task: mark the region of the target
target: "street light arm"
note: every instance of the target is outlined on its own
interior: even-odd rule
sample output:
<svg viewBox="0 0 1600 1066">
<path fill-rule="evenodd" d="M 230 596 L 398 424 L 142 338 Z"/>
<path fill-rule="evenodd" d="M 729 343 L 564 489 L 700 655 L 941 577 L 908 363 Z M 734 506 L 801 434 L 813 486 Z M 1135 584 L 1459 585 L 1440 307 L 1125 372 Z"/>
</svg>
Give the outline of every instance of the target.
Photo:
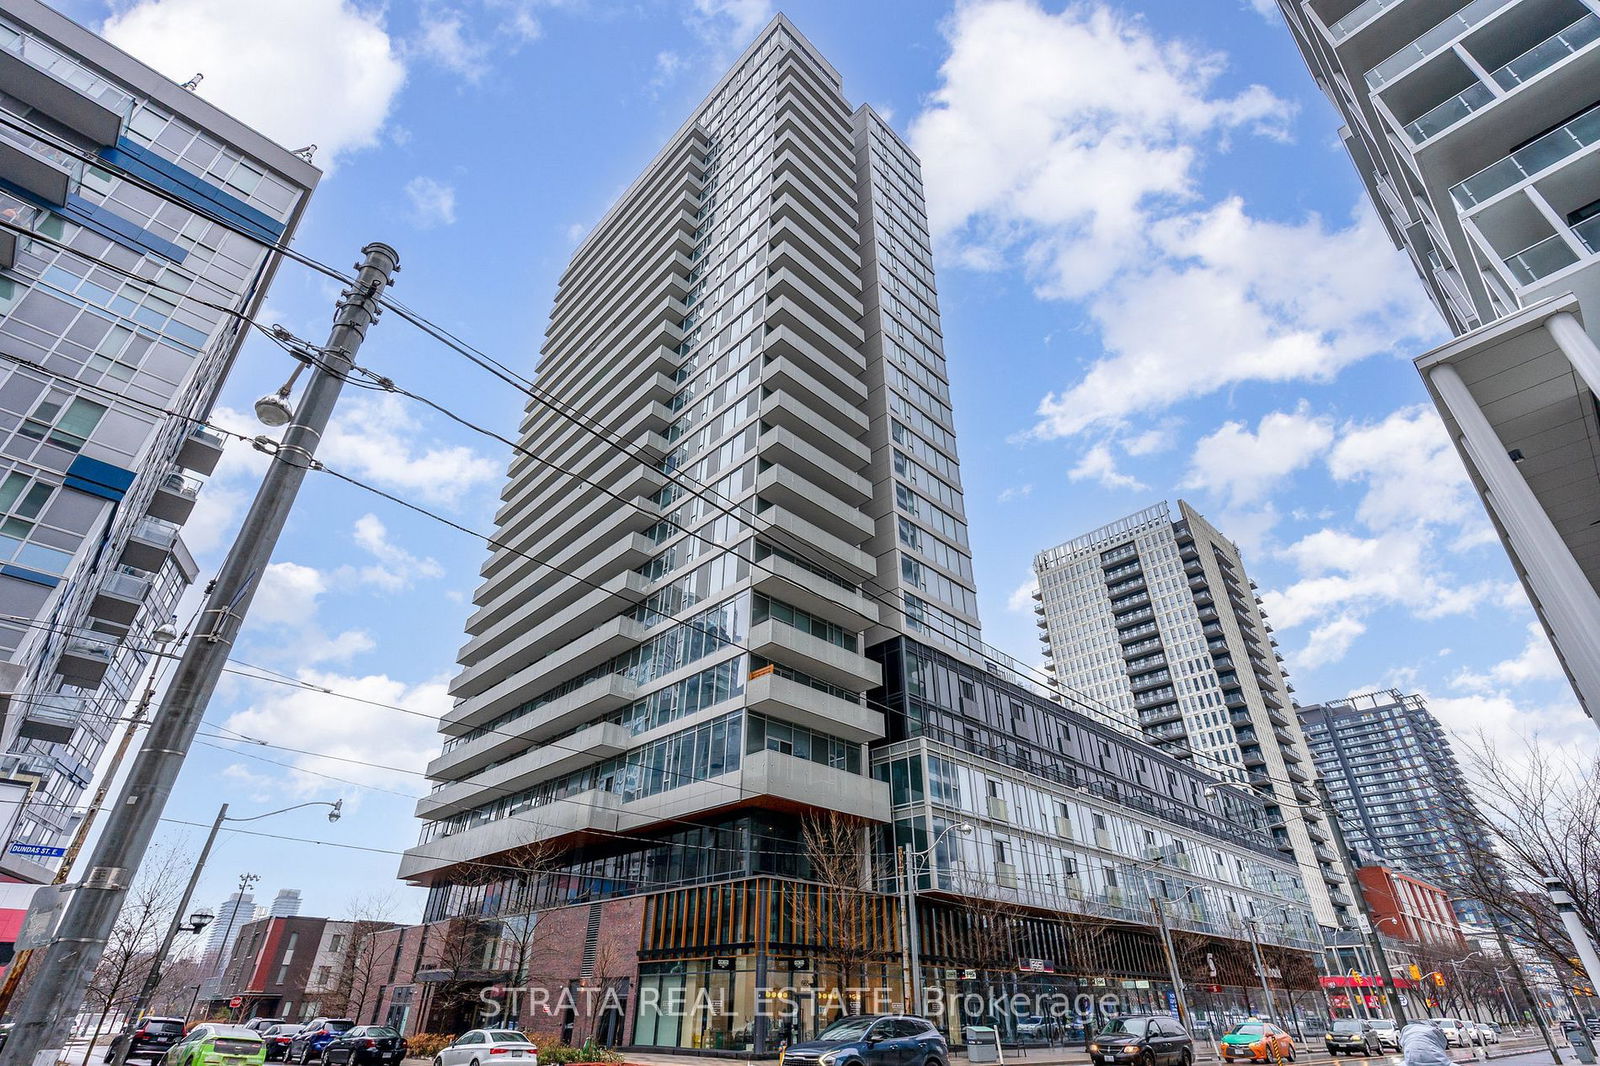
<svg viewBox="0 0 1600 1066">
<path fill-rule="evenodd" d="M 311 801 L 249 817 L 239 817 L 227 816 L 222 820 L 226 822 L 245 822 L 263 819 L 287 812 L 314 806 L 321 806 L 328 807 L 333 812 L 342 812 L 342 799 L 335 801 Z"/>
</svg>

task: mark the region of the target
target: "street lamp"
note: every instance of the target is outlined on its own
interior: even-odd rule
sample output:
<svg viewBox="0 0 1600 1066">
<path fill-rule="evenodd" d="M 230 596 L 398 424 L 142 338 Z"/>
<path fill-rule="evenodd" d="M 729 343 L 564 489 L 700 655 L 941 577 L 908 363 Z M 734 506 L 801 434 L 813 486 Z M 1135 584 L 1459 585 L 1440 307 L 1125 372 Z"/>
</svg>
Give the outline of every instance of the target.
<svg viewBox="0 0 1600 1066">
<path fill-rule="evenodd" d="M 974 830 L 972 823 L 963 821 L 950 824 L 935 837 L 929 847 L 918 853 L 910 842 L 902 845 L 902 906 L 907 929 L 904 941 L 903 966 L 905 973 L 904 986 L 909 995 L 911 1011 L 921 1015 L 923 994 L 920 966 L 920 936 L 916 908 L 917 887 L 914 880 L 918 875 L 916 863 L 919 858 L 931 862 L 931 856 L 949 833 L 971 834 Z"/>
<path fill-rule="evenodd" d="M 149 970 L 137 996 L 132 1000 L 129 1012 L 129 1025 L 136 1023 L 139 1012 L 151 1001 L 161 980 L 166 960 L 177 934 L 185 929 L 197 933 L 211 923 L 215 916 L 203 910 L 190 913 L 186 925 L 182 917 L 190 906 L 196 888 L 217 836 L 224 822 L 249 822 L 313 806 L 329 807 L 328 820 L 335 823 L 342 814 L 342 798 L 335 801 L 311 801 L 250 817 L 230 817 L 227 813 L 229 805 L 225 803 L 221 806 L 198 857 L 173 918 L 161 943 L 153 955 Z M 123 1040 L 117 1058 L 117 1066 L 124 1066 L 131 1041 Z M 238 910 L 237 904 L 233 909 L 223 940 L 225 944 Z M 244 888 L 244 878 L 255 880 L 258 875 L 246 874 L 240 883 Z M 189 1008 L 191 1013 L 200 991 L 197 986 L 194 1000 Z"/>
</svg>

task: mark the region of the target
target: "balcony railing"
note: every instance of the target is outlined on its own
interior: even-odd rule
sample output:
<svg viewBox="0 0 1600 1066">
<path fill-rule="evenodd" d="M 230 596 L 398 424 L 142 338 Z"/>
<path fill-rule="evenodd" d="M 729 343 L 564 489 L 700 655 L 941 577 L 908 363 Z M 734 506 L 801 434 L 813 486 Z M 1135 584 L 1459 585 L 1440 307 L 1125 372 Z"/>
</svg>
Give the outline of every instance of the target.
<svg viewBox="0 0 1600 1066">
<path fill-rule="evenodd" d="M 83 160 L 63 151 L 47 140 L 35 137 L 21 129 L 0 124 L 0 137 L 66 172 L 69 180 L 69 189 L 75 189 L 81 181 L 84 165 Z"/>
<path fill-rule="evenodd" d="M 1366 0 L 1332 25 L 1329 29 L 1331 35 L 1336 42 L 1341 41 L 1385 9 L 1395 6 L 1403 0 Z"/>
<path fill-rule="evenodd" d="M 1583 149 L 1600 142 L 1600 106 L 1582 114 L 1453 186 L 1451 190 L 1452 197 L 1459 208 L 1466 210 L 1553 166 Z"/>
<path fill-rule="evenodd" d="M 1437 53 L 1455 39 L 1507 6 L 1515 0 L 1474 0 L 1459 11 L 1454 13 L 1366 72 L 1365 79 L 1370 89 L 1378 89 L 1401 72 Z"/>
<path fill-rule="evenodd" d="M 160 483 L 161 490 L 189 499 L 195 499 L 200 491 L 201 482 L 177 473 L 170 473 Z"/>
<path fill-rule="evenodd" d="M 1600 254 L 1600 215 L 1596 215 L 1572 227 L 1573 232 L 1592 254 Z"/>
<path fill-rule="evenodd" d="M 1492 76 L 1501 87 L 1510 90 L 1530 80 L 1557 63 L 1600 38 L 1600 15 L 1588 13 L 1544 41 L 1523 53 L 1494 72 Z"/>
<path fill-rule="evenodd" d="M 1578 257 L 1561 234 L 1554 234 L 1506 258 L 1505 265 L 1520 284 L 1531 285 L 1556 272 L 1578 262 Z"/>
<path fill-rule="evenodd" d="M 118 115 L 125 121 L 131 114 L 135 101 L 134 97 L 113 83 L 92 72 L 77 61 L 36 38 L 16 32 L 8 27 L 0 27 L 0 47 L 94 100 Z"/>
<path fill-rule="evenodd" d="M 1460 121 L 1475 111 L 1491 103 L 1495 98 L 1491 88 L 1480 82 L 1449 98 L 1405 126 L 1406 131 L 1415 143 L 1420 144 Z"/>
</svg>

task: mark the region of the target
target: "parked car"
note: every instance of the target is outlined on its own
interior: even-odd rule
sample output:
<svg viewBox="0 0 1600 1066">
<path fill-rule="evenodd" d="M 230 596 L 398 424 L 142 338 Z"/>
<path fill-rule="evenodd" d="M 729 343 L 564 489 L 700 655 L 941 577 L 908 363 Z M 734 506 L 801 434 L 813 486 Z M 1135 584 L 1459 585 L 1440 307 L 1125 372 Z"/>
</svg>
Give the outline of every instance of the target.
<svg viewBox="0 0 1600 1066">
<path fill-rule="evenodd" d="M 243 1023 L 244 1027 L 262 1033 L 274 1026 L 285 1023 L 285 1019 L 272 1017 L 254 1017 Z"/>
<path fill-rule="evenodd" d="M 397 1030 L 384 1026 L 358 1026 L 341 1033 L 323 1048 L 322 1061 L 327 1064 L 347 1064 L 351 1066 L 390 1066 L 405 1059 L 408 1045 Z"/>
<path fill-rule="evenodd" d="M 128 1044 L 127 1059 L 145 1059 L 151 1062 L 159 1062 L 184 1035 L 184 1020 L 180 1018 L 147 1016 L 140 1019 L 134 1026 L 113 1038 L 108 1045 L 103 1061 L 109 1063 L 116 1062 L 124 1044 Z"/>
<path fill-rule="evenodd" d="M 1100 1066 L 1117 1063 L 1135 1063 L 1139 1066 L 1190 1066 L 1193 1060 L 1193 1039 L 1177 1020 L 1166 1015 L 1130 1015 L 1110 1019 L 1091 1039 L 1088 1049 L 1093 1063 Z"/>
<path fill-rule="evenodd" d="M 1278 1026 L 1258 1020 L 1251 1020 L 1238 1024 L 1224 1036 L 1219 1046 L 1219 1051 L 1224 1061 L 1243 1059 L 1266 1062 L 1285 1061 L 1294 1062 L 1297 1052 L 1292 1037 Z"/>
<path fill-rule="evenodd" d="M 0 1023 L 0 1050 L 3 1050 L 5 1044 L 9 1037 L 15 1023 L 6 1022 L 8 1023 Z"/>
<path fill-rule="evenodd" d="M 1025 1016 L 1018 1019 L 1016 1029 L 1018 1040 L 1022 1043 L 1057 1043 L 1064 1035 L 1065 1027 L 1061 1019 L 1041 1016 Z"/>
<path fill-rule="evenodd" d="M 825 1058 L 829 1066 L 948 1066 L 951 1052 L 944 1037 L 927 1019 L 906 1015 L 860 1015 L 840 1019 L 820 1032 L 811 1040 L 795 1044 L 785 1049 L 780 1066 L 817 1066 Z M 468 1055 L 434 1061 L 434 1066 L 475 1066 L 477 1060 Z"/>
<path fill-rule="evenodd" d="M 168 1051 L 169 1066 L 259 1066 L 264 1062 L 265 1044 L 260 1034 L 241 1025 L 207 1023 L 198 1025 Z"/>
<path fill-rule="evenodd" d="M 303 1027 L 295 1023 L 285 1023 L 272 1026 L 262 1033 L 265 1049 L 265 1058 L 268 1062 L 285 1060 L 294 1035 Z"/>
<path fill-rule="evenodd" d="M 1473 1038 L 1470 1028 L 1459 1019 L 1442 1017 L 1428 1019 L 1430 1023 L 1441 1029 L 1445 1034 L 1448 1046 L 1464 1047 L 1476 1042 Z"/>
<path fill-rule="evenodd" d="M 1331 1055 L 1343 1054 L 1348 1055 L 1358 1054 L 1372 1056 L 1382 1052 L 1381 1040 L 1374 1031 L 1371 1022 L 1363 1019 L 1334 1019 L 1324 1037 L 1325 1047 Z"/>
<path fill-rule="evenodd" d="M 293 1035 L 286 1056 L 286 1061 L 303 1066 L 312 1061 L 319 1060 L 326 1045 L 343 1032 L 355 1026 L 353 1019 L 318 1017 L 312 1019 Z"/>
<path fill-rule="evenodd" d="M 1387 1018 L 1374 1018 L 1368 1023 L 1379 1040 L 1380 1048 L 1389 1047 L 1399 1051 L 1399 1028 L 1396 1022 Z"/>
</svg>

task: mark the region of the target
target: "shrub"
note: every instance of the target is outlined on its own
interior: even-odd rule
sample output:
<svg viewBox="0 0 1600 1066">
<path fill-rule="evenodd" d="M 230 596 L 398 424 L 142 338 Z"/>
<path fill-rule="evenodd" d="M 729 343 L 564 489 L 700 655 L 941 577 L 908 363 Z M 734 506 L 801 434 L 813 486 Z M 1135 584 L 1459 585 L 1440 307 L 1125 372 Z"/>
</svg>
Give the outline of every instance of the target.
<svg viewBox="0 0 1600 1066">
<path fill-rule="evenodd" d="M 417 1058 L 431 1059 L 455 1039 L 454 1035 L 439 1033 L 419 1033 L 407 1038 L 408 1055 Z"/>
</svg>

